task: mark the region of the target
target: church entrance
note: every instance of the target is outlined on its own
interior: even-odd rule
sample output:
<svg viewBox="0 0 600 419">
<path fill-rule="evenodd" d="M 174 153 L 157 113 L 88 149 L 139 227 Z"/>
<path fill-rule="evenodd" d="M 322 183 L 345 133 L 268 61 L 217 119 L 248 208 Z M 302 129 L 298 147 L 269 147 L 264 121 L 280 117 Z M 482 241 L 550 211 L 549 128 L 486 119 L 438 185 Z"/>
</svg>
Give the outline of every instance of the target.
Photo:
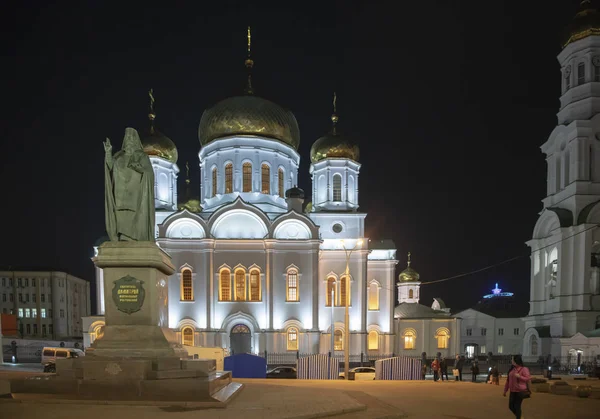
<svg viewBox="0 0 600 419">
<path fill-rule="evenodd" d="M 247 326 L 242 324 L 238 324 L 233 327 L 231 331 L 230 338 L 230 349 L 232 354 L 250 353 L 252 349 L 251 340 L 251 334 L 250 330 Z"/>
</svg>

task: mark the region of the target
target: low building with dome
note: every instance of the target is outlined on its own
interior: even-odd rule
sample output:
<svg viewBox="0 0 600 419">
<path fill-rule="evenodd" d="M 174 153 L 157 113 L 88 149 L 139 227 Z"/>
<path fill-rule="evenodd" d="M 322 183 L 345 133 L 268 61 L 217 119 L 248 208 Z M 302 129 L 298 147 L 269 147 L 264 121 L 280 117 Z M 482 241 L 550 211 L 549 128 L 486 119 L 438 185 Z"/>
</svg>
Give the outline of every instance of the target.
<svg viewBox="0 0 600 419">
<path fill-rule="evenodd" d="M 394 348 L 394 280 L 397 261 L 395 244 L 388 240 L 371 240 L 365 236 L 366 213 L 359 211 L 359 149 L 356 142 L 338 131 L 339 119 L 335 105 L 330 132 L 316 141 L 311 149 L 312 203 L 305 203 L 306 194 L 298 185 L 300 130 L 292 111 L 257 95 L 251 83 L 252 59 L 248 48 L 248 82 L 244 93 L 218 102 L 203 112 L 199 125 L 199 177 L 191 178 L 186 164 L 186 191 L 177 194 L 178 154 L 175 143 L 155 128 L 154 93 L 150 93 L 150 131 L 143 139 L 144 150 L 150 157 L 156 177 L 156 232 L 158 245 L 171 256 L 177 272 L 169 278 L 169 325 L 184 345 L 220 347 L 235 353 L 327 353 L 332 350 L 341 356 L 348 335 L 350 354 L 392 355 Z M 102 333 L 104 306 L 99 292 L 99 315 L 87 320 L 86 346 Z M 344 323 L 345 299 L 349 302 L 349 326 Z M 102 271 L 97 269 L 99 289 L 104 288 Z"/>
<path fill-rule="evenodd" d="M 394 310 L 394 330 L 397 337 L 394 353 L 407 356 L 420 357 L 424 351 L 429 357 L 434 356 L 438 353 L 447 358 L 454 358 L 456 354 L 462 353 L 460 349 L 460 325 L 461 319 L 450 315 L 450 309 L 446 307 L 442 299 L 434 298 L 432 305 L 428 306 L 420 304 L 420 274 L 411 267 L 411 256 L 409 252 L 408 257 L 407 268 L 400 273 L 396 284 L 398 299 L 398 304 Z"/>
</svg>

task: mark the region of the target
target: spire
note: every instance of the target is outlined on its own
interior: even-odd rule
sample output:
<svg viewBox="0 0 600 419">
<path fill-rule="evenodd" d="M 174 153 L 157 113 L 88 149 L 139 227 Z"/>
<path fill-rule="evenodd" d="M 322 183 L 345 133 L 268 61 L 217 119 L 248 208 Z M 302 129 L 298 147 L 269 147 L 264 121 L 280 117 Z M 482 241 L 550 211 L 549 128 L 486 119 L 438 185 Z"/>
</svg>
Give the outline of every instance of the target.
<svg viewBox="0 0 600 419">
<path fill-rule="evenodd" d="M 153 89 L 151 88 L 148 93 L 149 95 L 150 101 L 149 108 L 149 112 L 148 116 L 150 121 L 150 133 L 154 135 L 154 121 L 156 117 L 156 115 L 154 109 L 154 104 L 155 100 L 153 94 Z"/>
<path fill-rule="evenodd" d="M 332 127 L 332 132 L 335 136 L 336 132 L 336 125 L 339 119 L 338 115 L 337 114 L 337 97 L 336 92 L 334 92 L 333 97 L 333 114 L 331 115 Z"/>
<path fill-rule="evenodd" d="M 411 252 L 408 252 L 407 268 L 408 267 L 410 267 L 411 261 Z"/>
<path fill-rule="evenodd" d="M 254 63 L 251 57 L 251 29 L 248 25 L 247 34 L 247 57 L 245 61 L 245 65 L 247 69 L 247 85 L 245 90 L 246 94 L 253 94 L 252 83 L 252 70 Z"/>
</svg>

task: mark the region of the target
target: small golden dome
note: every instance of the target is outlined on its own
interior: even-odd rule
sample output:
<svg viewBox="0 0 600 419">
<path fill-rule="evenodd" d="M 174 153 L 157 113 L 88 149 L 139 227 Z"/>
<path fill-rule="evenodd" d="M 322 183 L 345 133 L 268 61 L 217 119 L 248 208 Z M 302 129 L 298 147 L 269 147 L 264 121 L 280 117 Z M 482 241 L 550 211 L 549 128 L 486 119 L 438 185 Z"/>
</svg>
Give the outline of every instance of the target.
<svg viewBox="0 0 600 419">
<path fill-rule="evenodd" d="M 148 156 L 159 157 L 176 164 L 178 157 L 178 151 L 173 141 L 152 126 L 147 136 L 143 139 L 142 143 L 144 151 Z"/>
<path fill-rule="evenodd" d="M 195 198 L 191 198 L 193 199 L 188 199 L 187 201 L 183 202 L 178 205 L 178 209 L 181 211 L 185 209 L 193 213 L 200 213 L 202 210 L 201 203 L 200 205 L 200 200 Z"/>
<path fill-rule="evenodd" d="M 410 265 L 411 265 L 411 254 L 409 251 L 408 256 L 407 268 L 400 273 L 399 276 L 398 281 L 401 282 L 419 282 L 420 278 L 420 277 L 419 273 L 414 270 Z"/>
<path fill-rule="evenodd" d="M 202 147 L 216 139 L 234 135 L 251 135 L 274 139 L 284 142 L 297 150 L 300 142 L 300 134 L 296 119 L 291 112 L 268 100 L 252 95 L 233 97 L 223 100 L 205 111 L 202 116 L 199 127 L 199 139 Z"/>
<path fill-rule="evenodd" d="M 600 35 L 600 14 L 597 9 L 590 0 L 585 0 L 580 3 L 579 11 L 571 22 L 567 27 L 565 31 L 562 44 L 563 48 L 569 44 L 592 35 Z"/>
<path fill-rule="evenodd" d="M 358 161 L 359 157 L 359 147 L 353 140 L 343 135 L 341 135 L 334 129 L 327 135 L 322 137 L 315 141 L 311 148 L 310 155 L 311 161 L 314 163 L 327 158 L 345 158 Z"/>
</svg>

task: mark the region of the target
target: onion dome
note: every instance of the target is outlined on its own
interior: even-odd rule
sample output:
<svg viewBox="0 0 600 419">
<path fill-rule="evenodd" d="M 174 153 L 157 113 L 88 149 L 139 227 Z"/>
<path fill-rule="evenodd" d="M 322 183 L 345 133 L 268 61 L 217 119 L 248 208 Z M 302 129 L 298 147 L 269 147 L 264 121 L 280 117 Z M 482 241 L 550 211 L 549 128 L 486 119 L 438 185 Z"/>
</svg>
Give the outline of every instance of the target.
<svg viewBox="0 0 600 419">
<path fill-rule="evenodd" d="M 339 158 L 350 159 L 355 161 L 359 161 L 359 148 L 356 142 L 347 136 L 339 133 L 336 126 L 339 119 L 336 113 L 336 96 L 334 93 L 334 112 L 331 117 L 332 123 L 332 129 L 328 134 L 316 140 L 312 145 L 310 153 L 311 162 L 315 163 L 327 158 Z"/>
<path fill-rule="evenodd" d="M 409 251 L 408 256 L 407 268 L 400 273 L 399 276 L 398 282 L 419 282 L 420 276 L 410 265 L 411 265 L 411 254 Z"/>
<path fill-rule="evenodd" d="M 252 86 L 252 70 L 254 62 L 251 56 L 251 36 L 250 27 L 248 27 L 247 37 L 248 41 L 247 50 L 247 57 L 244 63 L 247 70 L 247 84 L 244 95 L 231 97 L 223 100 L 204 112 L 201 118 L 198 135 L 202 147 L 212 141 L 224 137 L 236 135 L 246 135 L 257 136 L 277 140 L 287 144 L 297 150 L 300 142 L 300 135 L 298 125 L 295 117 L 291 112 L 268 100 L 254 95 L 254 90 Z"/>
<path fill-rule="evenodd" d="M 154 125 L 154 121 L 156 117 L 156 113 L 154 111 L 154 101 L 153 92 L 152 88 L 149 92 L 150 100 L 150 111 L 148 116 L 150 120 L 150 127 L 149 131 L 142 141 L 144 152 L 149 156 L 162 158 L 172 163 L 176 163 L 178 158 L 178 151 L 173 141 L 168 137 L 157 130 Z"/>
<path fill-rule="evenodd" d="M 569 44 L 592 35 L 600 35 L 600 13 L 598 13 L 597 7 L 589 0 L 585 0 L 580 2 L 580 9 L 566 29 L 562 41 L 563 48 Z"/>
<path fill-rule="evenodd" d="M 305 195 L 304 191 L 296 186 L 292 188 L 288 189 L 285 193 L 285 197 L 288 198 L 293 198 L 304 199 Z"/>
<path fill-rule="evenodd" d="M 191 191 L 190 182 L 191 184 L 189 173 L 189 165 L 186 161 L 186 181 L 185 179 L 186 187 L 186 191 L 185 195 L 182 200 L 178 203 L 178 211 L 186 210 L 193 213 L 201 213 L 202 209 L 199 197 L 194 195 Z"/>
</svg>

